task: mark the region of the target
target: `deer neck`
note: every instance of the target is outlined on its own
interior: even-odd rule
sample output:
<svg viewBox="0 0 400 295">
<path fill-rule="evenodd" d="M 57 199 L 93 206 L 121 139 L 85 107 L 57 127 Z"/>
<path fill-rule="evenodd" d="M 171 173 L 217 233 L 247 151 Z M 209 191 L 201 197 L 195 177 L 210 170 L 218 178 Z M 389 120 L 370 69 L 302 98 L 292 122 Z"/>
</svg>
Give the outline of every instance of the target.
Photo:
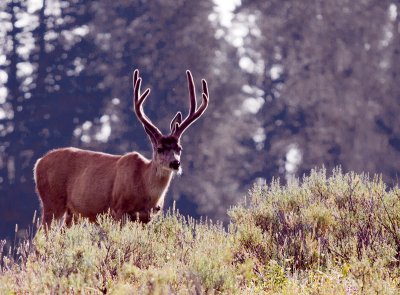
<svg viewBox="0 0 400 295">
<path fill-rule="evenodd" d="M 152 159 L 149 166 L 147 178 L 148 178 L 148 185 L 152 187 L 151 191 L 160 191 L 160 195 L 164 193 L 168 187 L 172 179 L 173 173 L 171 170 L 163 168 L 163 167 L 158 164 L 153 160 Z"/>
<path fill-rule="evenodd" d="M 148 200 L 148 204 L 149 208 L 153 208 L 165 202 L 163 200 L 165 196 L 173 176 L 173 172 L 162 167 L 156 163 L 153 159 L 149 164 L 148 168 L 145 174 L 146 191 Z"/>
<path fill-rule="evenodd" d="M 172 176 L 173 172 L 170 170 L 165 168 L 158 164 L 153 160 L 152 160 L 150 164 L 150 173 L 152 176 L 153 177 L 159 180 L 162 179 L 168 179 L 172 178 Z"/>
</svg>

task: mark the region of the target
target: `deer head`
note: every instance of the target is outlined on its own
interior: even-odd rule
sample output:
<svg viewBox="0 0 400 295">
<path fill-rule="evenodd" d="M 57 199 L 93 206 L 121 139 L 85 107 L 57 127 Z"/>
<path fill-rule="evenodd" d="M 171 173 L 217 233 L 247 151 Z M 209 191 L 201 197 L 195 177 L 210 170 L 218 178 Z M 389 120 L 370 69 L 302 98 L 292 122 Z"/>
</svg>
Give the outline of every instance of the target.
<svg viewBox="0 0 400 295">
<path fill-rule="evenodd" d="M 150 88 L 147 88 L 142 95 L 140 89 L 142 80 L 139 75 L 139 71 L 136 69 L 133 76 L 134 96 L 134 109 L 137 116 L 144 128 L 151 141 L 153 152 L 153 161 L 160 167 L 166 170 L 182 173 L 180 159 L 182 148 L 180 143 L 180 139 L 185 130 L 201 116 L 207 108 L 209 100 L 207 83 L 203 78 L 202 83 L 203 94 L 202 92 L 202 102 L 199 108 L 197 108 L 197 104 L 194 81 L 191 72 L 188 70 L 186 71 L 189 91 L 190 106 L 188 114 L 185 119 L 182 119 L 182 113 L 177 111 L 177 113 L 170 123 L 170 127 L 171 133 L 168 135 L 163 135 L 161 132 L 151 121 L 145 114 L 143 110 L 143 105 L 150 92 Z"/>
</svg>

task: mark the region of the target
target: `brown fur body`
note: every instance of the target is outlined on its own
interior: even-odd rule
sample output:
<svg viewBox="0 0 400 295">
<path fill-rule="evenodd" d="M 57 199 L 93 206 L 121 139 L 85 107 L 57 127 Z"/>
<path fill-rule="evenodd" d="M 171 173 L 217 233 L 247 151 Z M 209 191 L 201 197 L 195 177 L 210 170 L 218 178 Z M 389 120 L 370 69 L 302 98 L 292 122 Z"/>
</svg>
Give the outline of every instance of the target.
<svg viewBox="0 0 400 295">
<path fill-rule="evenodd" d="M 151 211 L 158 212 L 163 205 L 165 194 L 172 178 L 172 171 L 163 168 L 135 152 L 130 153 L 120 156 L 72 148 L 64 148 L 51 151 L 37 161 L 34 172 L 37 192 L 42 202 L 43 212 L 43 223 L 48 226 L 53 219 L 61 219 L 66 215 L 66 224 L 70 224 L 73 216 L 88 217 L 91 221 L 95 221 L 97 215 L 109 211 L 116 220 L 120 220 L 125 214 L 134 218 L 138 217 L 143 222 L 149 222 Z"/>
</svg>

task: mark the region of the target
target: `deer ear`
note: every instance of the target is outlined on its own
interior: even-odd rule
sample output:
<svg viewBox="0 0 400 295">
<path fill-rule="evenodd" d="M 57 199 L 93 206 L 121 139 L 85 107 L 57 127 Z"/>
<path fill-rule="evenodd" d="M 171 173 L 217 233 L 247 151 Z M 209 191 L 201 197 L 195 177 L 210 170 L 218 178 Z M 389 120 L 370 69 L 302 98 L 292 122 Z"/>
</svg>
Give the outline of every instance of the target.
<svg viewBox="0 0 400 295">
<path fill-rule="evenodd" d="M 182 116 L 181 112 L 178 111 L 174 118 L 171 120 L 170 125 L 171 133 L 172 135 L 175 131 L 176 127 L 176 123 L 181 124 L 182 120 Z"/>
</svg>

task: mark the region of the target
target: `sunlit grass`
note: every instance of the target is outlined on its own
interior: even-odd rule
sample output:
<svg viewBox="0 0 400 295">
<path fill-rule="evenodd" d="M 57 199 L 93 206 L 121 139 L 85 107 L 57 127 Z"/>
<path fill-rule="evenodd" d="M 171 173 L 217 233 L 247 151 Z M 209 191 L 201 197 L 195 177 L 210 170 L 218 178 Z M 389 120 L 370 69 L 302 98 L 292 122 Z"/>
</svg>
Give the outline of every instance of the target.
<svg viewBox="0 0 400 295">
<path fill-rule="evenodd" d="M 0 294 L 38 293 L 139 294 L 220 294 L 398 294 L 400 290 L 400 192 L 398 188 L 388 189 L 379 178 L 369 179 L 364 175 L 344 174 L 338 169 L 329 178 L 323 170 L 311 174 L 300 182 L 294 181 L 286 186 L 274 182 L 267 186 L 255 186 L 247 197 L 246 201 L 230 210 L 231 223 L 225 227 L 221 224 L 208 221 L 197 221 L 182 216 L 176 212 L 169 212 L 147 225 L 129 222 L 124 225 L 117 224 L 108 215 L 100 216 L 96 225 L 83 220 L 68 229 L 52 228 L 46 236 L 41 230 L 34 239 L 22 242 L 14 252 L 4 256 L 0 273 Z M 0 243 L 0 252 L 4 245 Z"/>
</svg>

